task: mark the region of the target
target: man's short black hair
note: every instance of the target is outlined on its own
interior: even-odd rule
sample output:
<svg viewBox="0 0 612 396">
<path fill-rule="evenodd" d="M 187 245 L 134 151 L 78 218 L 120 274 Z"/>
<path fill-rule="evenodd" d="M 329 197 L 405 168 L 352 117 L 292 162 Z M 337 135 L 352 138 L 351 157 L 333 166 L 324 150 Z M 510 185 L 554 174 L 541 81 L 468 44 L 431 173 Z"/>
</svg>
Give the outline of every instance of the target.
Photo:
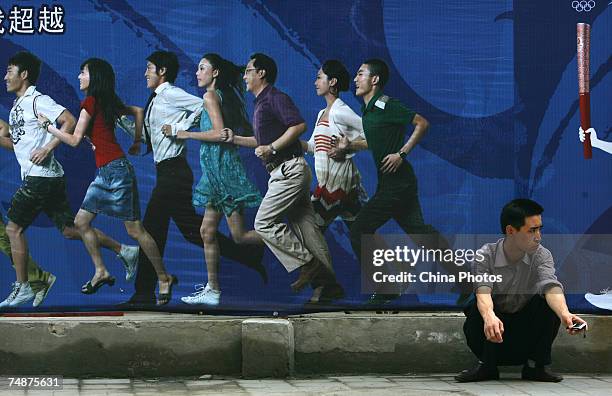
<svg viewBox="0 0 612 396">
<path fill-rule="evenodd" d="M 379 81 L 378 85 L 382 88 L 385 86 L 388 81 L 389 77 L 389 69 L 387 64 L 382 60 L 377 58 L 367 59 L 364 63 L 368 66 L 369 71 L 371 75 L 375 75 L 379 77 Z"/>
<path fill-rule="evenodd" d="M 172 52 L 168 51 L 163 51 L 159 50 L 154 52 L 145 59 L 150 62 L 156 66 L 158 73 L 160 68 L 166 68 L 166 82 L 174 83 L 178 74 L 179 66 L 178 58 L 176 54 Z"/>
<path fill-rule="evenodd" d="M 25 51 L 20 51 L 11 57 L 8 62 L 8 65 L 12 65 L 17 67 L 19 72 L 27 71 L 28 75 L 27 79 L 31 85 L 35 85 L 40 74 L 41 64 L 41 60 L 33 54 L 29 52 Z"/>
<path fill-rule="evenodd" d="M 543 207 L 534 201 L 533 200 L 521 198 L 513 200 L 504 206 L 501 213 L 500 218 L 502 233 L 506 234 L 506 226 L 509 225 L 518 230 L 525 224 L 525 218 L 537 215 L 541 215 L 544 211 Z"/>
<path fill-rule="evenodd" d="M 275 83 L 277 76 L 277 66 L 274 60 L 270 57 L 264 54 L 260 53 L 255 53 L 249 58 L 253 61 L 253 65 L 257 70 L 266 70 L 265 79 L 268 83 L 272 85 Z"/>
</svg>

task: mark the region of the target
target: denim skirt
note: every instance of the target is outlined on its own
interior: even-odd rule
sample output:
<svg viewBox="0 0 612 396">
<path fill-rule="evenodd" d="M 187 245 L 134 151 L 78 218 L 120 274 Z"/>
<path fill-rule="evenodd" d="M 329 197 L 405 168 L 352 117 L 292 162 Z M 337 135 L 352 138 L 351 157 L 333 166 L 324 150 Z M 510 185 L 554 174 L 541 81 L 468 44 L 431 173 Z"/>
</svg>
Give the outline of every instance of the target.
<svg viewBox="0 0 612 396">
<path fill-rule="evenodd" d="M 131 221 L 140 220 L 141 216 L 137 185 L 134 169 L 130 162 L 124 157 L 114 160 L 99 168 L 96 177 L 87 190 L 81 209 L 91 213 L 102 214 L 112 217 L 118 218 L 125 221 Z"/>
</svg>

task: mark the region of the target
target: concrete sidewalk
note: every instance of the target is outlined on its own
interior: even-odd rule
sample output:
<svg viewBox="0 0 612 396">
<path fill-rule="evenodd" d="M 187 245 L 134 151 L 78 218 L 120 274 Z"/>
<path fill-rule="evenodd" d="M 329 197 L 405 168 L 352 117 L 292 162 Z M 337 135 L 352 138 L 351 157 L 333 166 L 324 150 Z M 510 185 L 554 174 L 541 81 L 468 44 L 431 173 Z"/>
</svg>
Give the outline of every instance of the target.
<svg viewBox="0 0 612 396">
<path fill-rule="evenodd" d="M 49 375 L 60 374 L 75 378 L 165 378 L 181 376 L 198 376 L 203 373 L 249 378 L 284 378 L 296 375 L 325 375 L 331 373 L 351 375 L 420 373 L 424 374 L 458 372 L 477 361 L 466 345 L 462 330 L 463 314 L 446 312 L 409 312 L 389 315 L 370 312 L 335 312 L 293 316 L 286 318 L 255 318 L 153 313 L 129 313 L 122 317 L 60 317 L 54 318 L 8 317 L 0 318 L 0 374 L 28 374 Z M 586 339 L 581 336 L 572 337 L 561 331 L 553 347 L 553 368 L 562 373 L 612 373 L 612 316 L 584 315 L 591 329 Z"/>
<path fill-rule="evenodd" d="M 0 395 L 111 395 L 115 396 L 130 395 L 156 395 L 161 394 L 184 395 L 260 395 L 265 396 L 288 395 L 356 395 L 379 396 L 416 395 L 420 396 L 449 395 L 489 395 L 493 396 L 512 395 L 579 395 L 602 396 L 612 394 L 612 375 L 595 376 L 585 375 L 565 375 L 565 381 L 556 384 L 521 381 L 517 374 L 506 374 L 502 373 L 503 380 L 478 383 L 462 384 L 454 382 L 452 374 L 414 376 L 408 375 L 336 376 L 302 378 L 295 378 L 284 380 L 247 380 L 229 377 L 212 377 L 208 379 L 167 378 L 142 380 L 138 379 L 90 379 L 86 380 L 64 379 L 64 387 L 62 391 L 24 391 L 0 389 Z"/>
</svg>

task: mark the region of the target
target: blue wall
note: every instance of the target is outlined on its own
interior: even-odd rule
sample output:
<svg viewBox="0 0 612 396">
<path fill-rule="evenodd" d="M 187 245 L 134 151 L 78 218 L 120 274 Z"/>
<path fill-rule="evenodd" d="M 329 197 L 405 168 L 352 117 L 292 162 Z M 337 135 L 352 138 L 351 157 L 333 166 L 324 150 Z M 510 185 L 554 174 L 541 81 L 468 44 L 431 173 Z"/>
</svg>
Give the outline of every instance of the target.
<svg viewBox="0 0 612 396">
<path fill-rule="evenodd" d="M 64 1 L 66 30 L 64 35 L 0 35 L 0 65 L 18 50 L 31 50 L 45 62 L 38 88 L 76 114 L 81 97 L 77 77 L 82 60 L 94 56 L 105 58 L 116 68 L 119 95 L 128 103 L 143 106 L 148 95 L 144 78 L 145 57 L 158 48 L 178 53 L 182 69 L 176 84 L 194 94 L 199 94 L 195 78 L 196 65 L 204 52 L 217 52 L 237 63 L 245 63 L 252 52 L 266 52 L 278 61 L 280 72 L 276 86 L 292 97 L 311 127 L 319 109 L 326 105 L 315 95 L 313 83 L 319 65 L 328 58 L 341 59 L 353 73 L 365 58 L 380 57 L 388 61 L 392 71 L 387 93 L 402 100 L 432 122 L 431 131 L 409 158 L 419 178 L 421 203 L 426 220 L 447 234 L 498 233 L 498 212 L 504 203 L 517 196 L 534 198 L 545 207 L 546 234 L 612 234 L 612 156 L 596 149 L 592 160 L 584 161 L 577 135 L 576 22 L 591 22 L 591 88 L 592 122 L 602 139 L 612 140 L 610 104 L 612 100 L 612 6 L 600 0 L 590 12 L 577 12 L 568 0 L 528 1 L 488 0 L 442 1 L 360 0 L 258 1 L 156 1 L 94 0 L 86 1 Z M 79 294 L 80 285 L 90 278 L 94 269 L 82 243 L 64 240 L 43 215 L 27 232 L 32 255 L 40 265 L 58 276 L 58 282 L 44 304 L 49 308 L 99 309 L 128 299 L 134 286 L 123 282 L 89 297 Z M 228 262 L 222 262 L 223 308 L 231 310 L 299 310 L 307 294 L 292 295 L 288 287 L 291 278 L 268 251 L 265 260 L 271 280 L 264 286 L 255 273 Z M 182 279 L 175 295 L 186 295 L 206 277 L 202 251 L 184 241 L 173 225 L 165 255 L 167 267 Z M 326 234 L 338 276 L 348 293 L 343 305 L 356 306 L 366 298 L 359 293 L 359 269 L 349 245 L 346 227 L 338 220 Z M 71 204 L 76 211 L 95 172 L 93 153 L 83 144 L 76 150 L 62 145 L 56 153 L 67 174 Z M 0 199 L 4 213 L 20 183 L 18 166 L 12 153 L 3 151 L 0 157 Z M 146 207 L 155 179 L 152 157 L 130 157 L 137 171 L 142 209 Z M 403 297 L 396 303 L 404 308 L 452 305 L 452 295 L 416 298 Z M 355 157 L 370 195 L 376 187 L 376 173 L 369 153 L 362 153 Z M 249 149 L 241 152 L 253 179 L 264 193 L 268 175 Z M 129 240 L 122 225 L 113 219 L 99 217 L 94 224 L 122 242 Z M 7 294 L 14 275 L 7 257 L 0 255 L 0 295 Z M 0 93 L 0 118 L 7 120 L 14 96 Z M 197 144 L 189 142 L 189 160 L 197 179 L 200 175 Z M 118 276 L 123 271 L 118 261 L 105 252 L 107 267 Z M 362 104 L 349 92 L 342 97 L 357 112 Z M 399 228 L 391 222 L 381 232 L 400 233 Z M 574 307 L 586 307 L 580 295 L 570 300 Z M 561 270 L 576 271 L 575 264 L 556 263 Z M 591 286 L 612 285 L 612 277 L 602 280 Z M 129 143 L 126 137 L 120 137 L 126 151 Z M 176 297 L 171 306 L 180 307 Z M 9 4 L 0 6 L 7 13 Z"/>
</svg>

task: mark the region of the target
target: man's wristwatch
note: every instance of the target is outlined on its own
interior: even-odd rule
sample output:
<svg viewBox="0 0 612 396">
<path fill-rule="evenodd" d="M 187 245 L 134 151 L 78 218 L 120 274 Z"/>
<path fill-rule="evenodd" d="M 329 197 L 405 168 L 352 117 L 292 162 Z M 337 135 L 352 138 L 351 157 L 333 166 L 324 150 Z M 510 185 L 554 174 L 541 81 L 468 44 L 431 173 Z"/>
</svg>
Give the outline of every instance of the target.
<svg viewBox="0 0 612 396">
<path fill-rule="evenodd" d="M 48 120 L 44 122 L 43 121 L 42 128 L 47 131 L 48 131 L 48 128 L 50 124 L 51 126 L 51 122 Z"/>
<path fill-rule="evenodd" d="M 402 152 L 401 149 L 398 153 L 401 158 L 404 159 L 407 157 L 407 152 Z"/>
<path fill-rule="evenodd" d="M 271 143 L 269 146 L 272 152 L 272 155 L 276 155 L 277 153 L 277 152 L 273 145 Z"/>
</svg>

